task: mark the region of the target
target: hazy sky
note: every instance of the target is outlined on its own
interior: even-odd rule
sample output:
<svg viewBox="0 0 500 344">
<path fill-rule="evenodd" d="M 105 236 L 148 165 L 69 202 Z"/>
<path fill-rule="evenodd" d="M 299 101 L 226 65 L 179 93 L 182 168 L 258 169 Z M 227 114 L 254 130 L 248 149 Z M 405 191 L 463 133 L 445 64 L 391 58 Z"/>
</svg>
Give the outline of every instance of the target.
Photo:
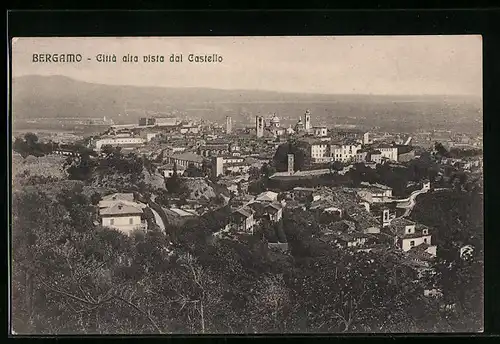
<svg viewBox="0 0 500 344">
<path fill-rule="evenodd" d="M 177 38 L 171 37 L 153 38 L 20 38 L 12 42 L 12 77 L 31 74 L 46 75 L 62 75 L 84 81 L 111 84 L 180 87 L 205 87 L 227 89 L 255 89 L 279 91 L 337 94 L 405 94 L 482 95 L 482 41 L 480 36 L 357 36 L 311 37 L 219 37 Z M 80 64 L 62 63 L 32 63 L 32 53 L 81 53 L 84 59 Z M 217 54 L 223 57 L 223 63 L 196 64 L 187 62 L 189 53 L 202 54 Z M 117 55 L 118 63 L 97 63 L 94 58 L 100 53 Z M 142 56 L 148 54 L 165 56 L 165 63 L 142 63 Z M 125 63 L 120 60 L 126 54 L 139 55 L 140 63 Z M 168 59 L 172 53 L 183 54 L 184 63 L 169 63 Z"/>
</svg>

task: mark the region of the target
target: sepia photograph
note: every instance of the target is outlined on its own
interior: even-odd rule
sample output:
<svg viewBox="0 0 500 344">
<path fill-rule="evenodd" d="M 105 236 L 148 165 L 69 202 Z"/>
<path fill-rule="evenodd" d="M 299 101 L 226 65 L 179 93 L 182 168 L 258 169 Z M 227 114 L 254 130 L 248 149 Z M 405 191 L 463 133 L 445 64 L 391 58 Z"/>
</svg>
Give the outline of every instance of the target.
<svg viewBox="0 0 500 344">
<path fill-rule="evenodd" d="M 14 335 L 328 334 L 479 333 L 484 331 L 483 119 L 482 37 L 478 35 L 424 35 L 416 36 L 82 37 L 14 37 L 10 43 L 11 209 L 10 224 L 10 332 Z"/>
</svg>

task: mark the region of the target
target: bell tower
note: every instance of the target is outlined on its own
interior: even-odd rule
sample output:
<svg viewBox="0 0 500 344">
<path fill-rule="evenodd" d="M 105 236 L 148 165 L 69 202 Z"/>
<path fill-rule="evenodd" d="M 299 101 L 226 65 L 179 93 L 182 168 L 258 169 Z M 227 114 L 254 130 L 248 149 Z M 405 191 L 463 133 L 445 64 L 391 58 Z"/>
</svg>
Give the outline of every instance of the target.
<svg viewBox="0 0 500 344">
<path fill-rule="evenodd" d="M 294 173 L 294 154 L 288 154 L 288 166 L 287 170 L 289 175 L 293 175 Z"/>
<path fill-rule="evenodd" d="M 256 136 L 259 138 L 263 137 L 264 131 L 264 117 L 260 116 L 256 116 Z"/>
<path fill-rule="evenodd" d="M 306 132 L 309 132 L 311 129 L 311 114 L 309 110 L 306 110 L 305 114 L 304 115 L 304 128 Z"/>
</svg>

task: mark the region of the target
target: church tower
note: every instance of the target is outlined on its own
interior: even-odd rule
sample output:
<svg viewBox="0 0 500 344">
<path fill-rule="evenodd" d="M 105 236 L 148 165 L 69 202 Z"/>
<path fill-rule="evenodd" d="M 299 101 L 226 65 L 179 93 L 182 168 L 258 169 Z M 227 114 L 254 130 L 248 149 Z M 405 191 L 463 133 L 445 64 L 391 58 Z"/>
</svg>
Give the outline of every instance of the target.
<svg viewBox="0 0 500 344">
<path fill-rule="evenodd" d="M 256 135 L 259 139 L 260 138 L 264 136 L 264 117 L 260 116 L 256 116 Z"/>
<path fill-rule="evenodd" d="M 304 128 L 306 132 L 308 132 L 310 131 L 312 127 L 311 126 L 311 115 L 309 110 L 306 110 L 305 114 L 304 115 Z"/>
<path fill-rule="evenodd" d="M 230 116 L 226 116 L 226 134 L 231 134 L 232 132 L 232 118 Z"/>
<path fill-rule="evenodd" d="M 293 175 L 294 173 L 294 154 L 288 154 L 288 168 L 287 170 L 289 175 Z"/>
</svg>

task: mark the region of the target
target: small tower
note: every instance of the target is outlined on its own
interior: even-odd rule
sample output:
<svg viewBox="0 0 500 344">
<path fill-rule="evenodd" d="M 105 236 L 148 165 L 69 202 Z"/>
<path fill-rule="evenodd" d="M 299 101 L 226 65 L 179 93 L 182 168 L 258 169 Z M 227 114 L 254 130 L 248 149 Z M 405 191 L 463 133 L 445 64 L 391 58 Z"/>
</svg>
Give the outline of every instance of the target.
<svg viewBox="0 0 500 344">
<path fill-rule="evenodd" d="M 382 210 L 382 227 L 386 227 L 390 225 L 391 220 L 390 216 L 390 212 L 389 209 L 386 208 Z"/>
<path fill-rule="evenodd" d="M 232 132 L 232 118 L 230 116 L 226 116 L 226 134 L 231 134 Z"/>
<path fill-rule="evenodd" d="M 364 132 L 363 139 L 363 144 L 366 145 L 373 143 L 370 140 L 370 134 L 371 133 L 367 132 L 365 134 Z"/>
<path fill-rule="evenodd" d="M 292 154 L 288 154 L 288 168 L 287 170 L 289 175 L 293 175 L 294 173 L 294 155 Z"/>
<path fill-rule="evenodd" d="M 260 116 L 256 116 L 256 136 L 259 138 L 263 137 L 264 133 L 264 117 Z"/>
<path fill-rule="evenodd" d="M 304 115 L 304 128 L 306 132 L 309 132 L 311 129 L 311 115 L 309 110 L 306 110 L 306 111 Z"/>
</svg>

